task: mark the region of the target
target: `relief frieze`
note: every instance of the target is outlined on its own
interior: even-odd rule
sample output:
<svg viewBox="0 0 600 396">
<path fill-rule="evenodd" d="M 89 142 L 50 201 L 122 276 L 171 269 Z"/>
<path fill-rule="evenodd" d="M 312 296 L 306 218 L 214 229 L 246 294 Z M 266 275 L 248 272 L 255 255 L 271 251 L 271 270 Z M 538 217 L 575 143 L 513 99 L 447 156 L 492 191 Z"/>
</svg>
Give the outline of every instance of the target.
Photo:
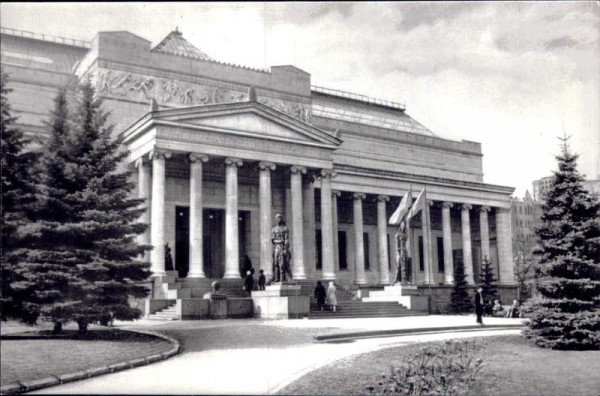
<svg viewBox="0 0 600 396">
<path fill-rule="evenodd" d="M 240 102 L 248 100 L 248 95 L 244 87 L 238 90 L 216 86 L 212 86 L 160 77 L 154 77 L 126 71 L 119 71 L 103 69 L 98 69 L 92 76 L 92 83 L 96 86 L 98 93 L 104 96 L 129 99 L 135 101 L 147 102 L 153 99 L 160 105 L 178 107 L 209 104 Z M 311 119 L 311 108 L 310 104 L 286 101 L 258 95 L 259 102 L 300 120 L 309 123 Z"/>
</svg>

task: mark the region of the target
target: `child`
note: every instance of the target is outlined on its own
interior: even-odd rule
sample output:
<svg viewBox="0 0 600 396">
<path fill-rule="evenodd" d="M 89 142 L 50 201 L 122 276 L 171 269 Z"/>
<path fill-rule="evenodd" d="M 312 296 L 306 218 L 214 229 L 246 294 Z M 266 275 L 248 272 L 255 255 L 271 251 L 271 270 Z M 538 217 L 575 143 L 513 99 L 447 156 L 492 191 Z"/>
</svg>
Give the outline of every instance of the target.
<svg viewBox="0 0 600 396">
<path fill-rule="evenodd" d="M 259 273 L 260 274 L 258 280 L 258 289 L 261 290 L 265 290 L 266 278 L 263 270 L 260 270 Z"/>
</svg>

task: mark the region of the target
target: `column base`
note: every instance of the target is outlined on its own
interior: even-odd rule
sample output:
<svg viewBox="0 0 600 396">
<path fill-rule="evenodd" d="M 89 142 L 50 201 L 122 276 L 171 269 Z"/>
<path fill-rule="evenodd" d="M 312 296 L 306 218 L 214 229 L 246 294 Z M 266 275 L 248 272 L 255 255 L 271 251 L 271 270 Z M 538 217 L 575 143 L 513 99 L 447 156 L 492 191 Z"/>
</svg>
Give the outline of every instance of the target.
<svg viewBox="0 0 600 396">
<path fill-rule="evenodd" d="M 193 278 L 204 278 L 206 277 L 204 273 L 188 273 L 189 274 L 185 277 L 188 279 Z"/>
<path fill-rule="evenodd" d="M 388 281 L 383 280 L 385 281 L 380 281 L 376 284 L 379 286 L 390 286 L 392 282 Z"/>
<path fill-rule="evenodd" d="M 154 271 L 153 269 L 153 272 L 152 277 L 162 277 L 167 276 L 167 275 L 166 271 Z"/>
<path fill-rule="evenodd" d="M 335 274 L 322 274 L 322 280 L 333 281 L 337 280 L 337 278 Z"/>
<path fill-rule="evenodd" d="M 224 274 L 223 279 L 242 279 L 240 275 L 241 274 L 237 272 L 235 273 L 229 273 Z"/>
<path fill-rule="evenodd" d="M 365 281 L 356 281 L 355 280 L 354 285 L 361 286 L 366 286 L 367 284 L 367 282 Z"/>
</svg>

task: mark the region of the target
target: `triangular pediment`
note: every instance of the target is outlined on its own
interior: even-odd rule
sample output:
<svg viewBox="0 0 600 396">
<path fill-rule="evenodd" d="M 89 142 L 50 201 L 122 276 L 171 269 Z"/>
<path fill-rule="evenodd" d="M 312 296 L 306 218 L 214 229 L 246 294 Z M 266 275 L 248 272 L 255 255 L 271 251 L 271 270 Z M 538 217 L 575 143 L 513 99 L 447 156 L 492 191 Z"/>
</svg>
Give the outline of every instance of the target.
<svg viewBox="0 0 600 396">
<path fill-rule="evenodd" d="M 152 113 L 152 119 L 157 123 L 166 123 L 184 128 L 204 129 L 242 136 L 252 136 L 265 139 L 283 141 L 299 144 L 303 144 L 329 146 L 333 148 L 337 147 L 341 141 L 328 133 L 302 121 L 296 119 L 288 115 L 257 102 L 241 102 L 235 103 L 192 107 L 161 111 Z"/>
</svg>

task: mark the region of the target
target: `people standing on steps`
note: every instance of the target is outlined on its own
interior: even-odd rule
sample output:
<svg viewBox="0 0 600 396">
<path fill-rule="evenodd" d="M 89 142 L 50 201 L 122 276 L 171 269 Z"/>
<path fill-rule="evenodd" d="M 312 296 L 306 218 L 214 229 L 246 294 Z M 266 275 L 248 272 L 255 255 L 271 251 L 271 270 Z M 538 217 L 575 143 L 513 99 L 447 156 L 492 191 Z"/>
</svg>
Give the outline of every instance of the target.
<svg viewBox="0 0 600 396">
<path fill-rule="evenodd" d="M 254 280 L 251 269 L 246 272 L 246 276 L 243 289 L 247 291 L 249 296 L 250 298 L 251 296 L 254 285 Z"/>
<path fill-rule="evenodd" d="M 482 294 L 482 288 L 478 286 L 477 291 L 475 297 L 475 310 L 476 318 L 477 316 L 476 322 L 482 326 L 483 326 L 482 316 L 483 314 L 483 306 L 484 302 Z"/>
<path fill-rule="evenodd" d="M 314 291 L 314 296 L 321 311 L 323 311 L 323 308 L 325 304 L 326 295 L 326 291 L 324 286 L 322 285 L 321 281 L 317 281 L 317 284 Z"/>
<path fill-rule="evenodd" d="M 331 308 L 333 312 L 336 312 L 337 304 L 336 288 L 333 282 L 331 280 L 327 289 L 327 303 Z"/>
</svg>

